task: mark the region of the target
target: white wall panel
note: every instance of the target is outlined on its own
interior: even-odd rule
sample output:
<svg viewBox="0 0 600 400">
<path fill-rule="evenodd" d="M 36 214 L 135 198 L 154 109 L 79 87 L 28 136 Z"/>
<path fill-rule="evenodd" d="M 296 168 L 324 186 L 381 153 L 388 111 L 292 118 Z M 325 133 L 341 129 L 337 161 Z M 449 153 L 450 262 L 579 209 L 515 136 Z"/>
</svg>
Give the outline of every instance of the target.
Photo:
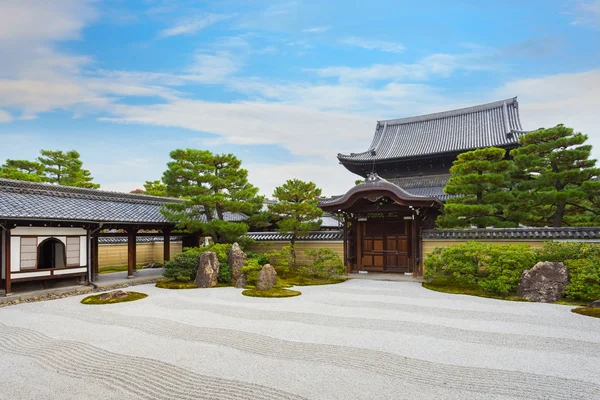
<svg viewBox="0 0 600 400">
<path fill-rule="evenodd" d="M 10 240 L 11 246 L 10 255 L 10 259 L 11 264 L 10 268 L 11 272 L 20 272 L 20 237 L 11 237 Z"/>
<path fill-rule="evenodd" d="M 50 271 L 41 271 L 37 272 L 30 272 L 15 274 L 12 275 L 12 278 L 15 279 L 28 278 L 35 277 L 50 276 Z"/>
<path fill-rule="evenodd" d="M 87 236 L 80 236 L 80 265 L 83 266 L 87 266 Z"/>
<path fill-rule="evenodd" d="M 63 275 L 77 273 L 82 273 L 87 272 L 87 268 L 85 267 L 81 267 L 83 268 L 64 269 L 58 270 L 54 270 L 54 275 Z"/>
</svg>

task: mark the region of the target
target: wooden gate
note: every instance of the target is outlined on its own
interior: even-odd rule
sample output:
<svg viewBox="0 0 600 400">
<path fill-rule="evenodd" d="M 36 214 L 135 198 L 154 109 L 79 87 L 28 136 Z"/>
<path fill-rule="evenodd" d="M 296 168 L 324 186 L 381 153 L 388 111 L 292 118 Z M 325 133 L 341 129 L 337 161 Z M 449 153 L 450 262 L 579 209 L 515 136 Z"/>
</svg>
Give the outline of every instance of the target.
<svg viewBox="0 0 600 400">
<path fill-rule="evenodd" d="M 359 260 L 358 269 L 374 272 L 413 272 L 411 260 L 411 237 L 410 220 L 393 220 L 389 221 L 370 221 L 359 224 L 360 246 L 358 252 Z"/>
</svg>

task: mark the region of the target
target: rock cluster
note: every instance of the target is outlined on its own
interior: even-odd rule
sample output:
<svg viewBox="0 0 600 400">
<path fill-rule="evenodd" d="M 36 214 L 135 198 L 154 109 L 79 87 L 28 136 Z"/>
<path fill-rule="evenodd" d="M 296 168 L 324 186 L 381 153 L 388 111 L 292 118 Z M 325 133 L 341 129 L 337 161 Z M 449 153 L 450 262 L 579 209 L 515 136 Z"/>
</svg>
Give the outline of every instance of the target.
<svg viewBox="0 0 600 400">
<path fill-rule="evenodd" d="M 228 255 L 228 263 L 231 268 L 232 272 L 232 281 L 237 283 L 238 279 L 242 273 L 241 272 L 242 267 L 244 266 L 246 262 L 247 256 L 237 243 L 234 243 Z"/>
<path fill-rule="evenodd" d="M 130 293 L 120 290 L 116 290 L 100 295 L 98 298 L 99 300 L 104 301 L 123 298 L 128 296 L 129 294 Z"/>
<path fill-rule="evenodd" d="M 267 290 L 271 289 L 275 286 L 276 282 L 277 273 L 275 269 L 269 264 L 265 264 L 262 268 L 258 275 L 258 278 L 256 286 L 257 290 Z"/>
<path fill-rule="evenodd" d="M 218 277 L 219 269 L 219 262 L 217 256 L 215 252 L 206 252 L 201 255 L 195 281 L 195 284 L 200 288 L 208 288 L 216 286 Z"/>
<path fill-rule="evenodd" d="M 538 262 L 533 268 L 523 271 L 518 288 L 517 294 L 525 299 L 538 302 L 553 302 L 564 296 L 565 290 L 569 282 L 568 269 L 560 262 Z"/>
</svg>

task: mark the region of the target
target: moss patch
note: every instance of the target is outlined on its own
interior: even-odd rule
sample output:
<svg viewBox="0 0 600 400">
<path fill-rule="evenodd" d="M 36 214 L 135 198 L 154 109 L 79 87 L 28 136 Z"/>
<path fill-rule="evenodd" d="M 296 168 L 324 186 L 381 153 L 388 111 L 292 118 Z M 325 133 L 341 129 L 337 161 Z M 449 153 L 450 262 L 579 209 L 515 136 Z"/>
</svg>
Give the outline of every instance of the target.
<svg viewBox="0 0 600 400">
<path fill-rule="evenodd" d="M 162 280 L 156 283 L 156 288 L 171 289 L 195 289 L 199 287 L 192 281 L 179 281 L 171 279 L 165 279 L 167 280 Z"/>
<path fill-rule="evenodd" d="M 600 318 L 600 308 L 585 307 L 581 307 L 579 308 L 575 308 L 571 310 L 573 312 L 578 314 L 587 316 L 591 317 Z"/>
<path fill-rule="evenodd" d="M 125 297 L 117 298 L 106 300 L 101 300 L 101 298 L 104 294 L 89 296 L 80 301 L 83 304 L 93 305 L 106 304 L 111 304 L 124 302 L 128 302 L 140 300 L 149 296 L 145 293 L 135 292 L 128 292 L 128 295 Z"/>
<path fill-rule="evenodd" d="M 515 301 L 529 301 L 514 294 L 502 295 L 498 295 L 484 291 L 479 285 L 467 282 L 463 280 L 448 278 L 436 278 L 430 282 L 424 282 L 422 286 L 428 289 L 440 292 L 455 294 L 471 295 L 481 297 Z"/>
<path fill-rule="evenodd" d="M 259 290 L 255 289 L 247 289 L 242 292 L 243 295 L 252 297 L 273 298 L 293 297 L 301 295 L 301 292 L 282 288 L 272 288 L 272 289 L 264 291 Z"/>
<path fill-rule="evenodd" d="M 341 277 L 331 277 L 327 279 L 310 278 L 295 274 L 290 273 L 282 277 L 277 276 L 276 288 L 288 288 L 294 286 L 305 286 L 324 285 L 343 283 L 348 279 Z"/>
</svg>

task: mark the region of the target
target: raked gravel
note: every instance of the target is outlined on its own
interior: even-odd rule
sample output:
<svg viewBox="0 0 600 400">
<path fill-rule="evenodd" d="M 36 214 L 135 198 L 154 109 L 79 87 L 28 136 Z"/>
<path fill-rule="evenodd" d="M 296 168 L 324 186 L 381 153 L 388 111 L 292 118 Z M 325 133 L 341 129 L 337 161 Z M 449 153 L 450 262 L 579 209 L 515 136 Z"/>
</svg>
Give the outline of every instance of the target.
<svg viewBox="0 0 600 400">
<path fill-rule="evenodd" d="M 261 299 L 242 296 L 240 290 L 232 288 L 185 290 L 160 290 L 150 285 L 135 287 L 150 296 L 141 301 L 103 306 L 80 305 L 81 296 L 38 303 L 21 304 L 0 309 L 0 399 L 345 399 L 600 399 L 600 320 L 573 314 L 567 306 L 503 301 L 427 291 L 417 283 L 353 280 L 338 285 L 302 287 L 303 296 L 281 299 Z"/>
</svg>

